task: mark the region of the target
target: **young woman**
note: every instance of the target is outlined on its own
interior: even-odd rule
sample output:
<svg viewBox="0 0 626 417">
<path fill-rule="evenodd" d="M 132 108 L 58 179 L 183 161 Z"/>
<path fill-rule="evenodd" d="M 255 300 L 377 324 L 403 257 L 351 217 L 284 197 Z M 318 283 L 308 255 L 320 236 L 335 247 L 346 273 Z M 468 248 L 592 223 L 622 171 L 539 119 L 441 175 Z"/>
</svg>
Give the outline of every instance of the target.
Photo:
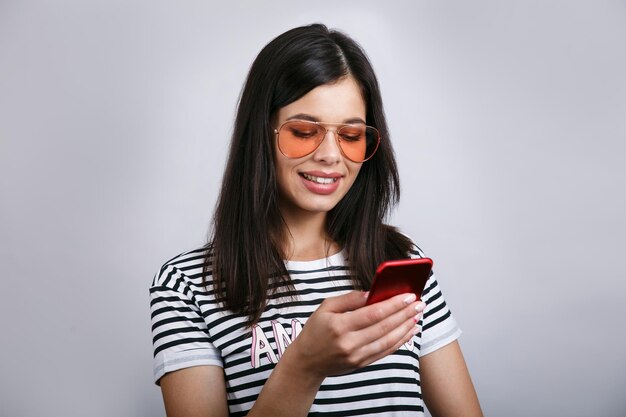
<svg viewBox="0 0 626 417">
<path fill-rule="evenodd" d="M 164 265 L 150 287 L 156 382 L 160 384 L 168 416 L 353 416 L 358 415 L 423 416 L 425 402 L 433 416 L 481 416 L 481 410 L 457 341 L 460 332 L 432 275 L 419 302 L 413 294 L 402 294 L 366 307 L 366 295 L 377 265 L 384 260 L 423 256 L 420 250 L 404 235 L 382 222 L 391 206 L 399 199 L 399 179 L 386 125 L 378 83 L 366 55 L 351 38 L 318 24 L 293 29 L 277 37 L 262 50 L 251 67 L 239 104 L 228 162 L 214 219 L 213 235 L 207 247 L 181 254 Z"/>
</svg>

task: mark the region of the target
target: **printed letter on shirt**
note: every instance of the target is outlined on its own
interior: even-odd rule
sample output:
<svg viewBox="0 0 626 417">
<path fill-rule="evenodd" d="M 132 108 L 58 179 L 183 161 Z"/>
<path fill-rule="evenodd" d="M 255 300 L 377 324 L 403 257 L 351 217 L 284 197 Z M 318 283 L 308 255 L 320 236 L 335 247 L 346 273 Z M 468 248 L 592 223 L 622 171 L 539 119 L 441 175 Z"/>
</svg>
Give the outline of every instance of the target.
<svg viewBox="0 0 626 417">
<path fill-rule="evenodd" d="M 251 364 L 252 368 L 257 368 L 261 365 L 260 362 L 260 358 L 262 354 L 265 354 L 270 362 L 276 364 L 278 361 L 278 359 L 268 340 L 260 326 L 256 325 L 252 328 Z"/>
<path fill-rule="evenodd" d="M 261 366 L 261 358 L 264 353 L 271 363 L 276 364 L 285 351 L 288 346 L 292 343 L 302 330 L 303 326 L 299 321 L 295 319 L 291 321 L 291 334 L 290 336 L 282 324 L 275 320 L 272 323 L 273 336 L 277 350 L 276 353 L 270 344 L 268 336 L 264 332 L 262 328 L 258 325 L 253 326 L 252 331 L 251 358 L 251 366 L 254 368 Z"/>
<path fill-rule="evenodd" d="M 274 320 L 272 324 L 274 336 L 278 350 L 278 358 L 282 357 L 286 349 L 295 339 L 302 329 L 302 326 L 300 322 L 296 320 L 292 320 L 291 325 L 291 336 L 290 338 L 285 329 L 278 321 Z"/>
</svg>

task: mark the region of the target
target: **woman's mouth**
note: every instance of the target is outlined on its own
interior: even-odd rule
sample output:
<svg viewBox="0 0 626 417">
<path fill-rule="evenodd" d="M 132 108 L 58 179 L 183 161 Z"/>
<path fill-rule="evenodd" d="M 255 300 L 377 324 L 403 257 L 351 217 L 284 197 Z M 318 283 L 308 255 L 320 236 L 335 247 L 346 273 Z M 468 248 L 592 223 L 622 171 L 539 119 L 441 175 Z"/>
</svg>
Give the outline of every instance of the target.
<svg viewBox="0 0 626 417">
<path fill-rule="evenodd" d="M 314 182 L 318 184 L 330 184 L 335 183 L 338 179 L 338 177 L 333 178 L 327 177 L 319 177 L 304 173 L 301 173 L 302 176 L 309 181 Z"/>
<path fill-rule="evenodd" d="M 309 173 L 300 172 L 299 174 L 302 179 L 302 183 L 307 190 L 315 194 L 322 195 L 328 195 L 333 193 L 340 187 L 342 175 L 338 173 L 324 174 L 315 172 L 316 175 Z"/>
</svg>

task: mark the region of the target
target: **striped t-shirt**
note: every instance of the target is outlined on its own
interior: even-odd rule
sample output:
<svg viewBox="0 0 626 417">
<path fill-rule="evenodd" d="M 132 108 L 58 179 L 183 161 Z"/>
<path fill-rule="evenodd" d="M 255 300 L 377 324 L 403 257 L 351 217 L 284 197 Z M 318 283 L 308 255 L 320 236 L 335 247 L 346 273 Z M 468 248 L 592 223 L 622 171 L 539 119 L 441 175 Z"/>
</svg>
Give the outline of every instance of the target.
<svg viewBox="0 0 626 417">
<path fill-rule="evenodd" d="M 210 272 L 205 284 L 202 277 L 205 250 L 199 249 L 184 253 L 165 263 L 155 278 L 150 289 L 154 354 L 154 376 L 156 383 L 166 373 L 196 365 L 215 365 L 224 369 L 229 408 L 231 416 L 243 416 L 251 409 L 265 382 L 286 348 L 302 329 L 308 318 L 325 298 L 343 294 L 353 289 L 343 252 L 315 261 L 286 261 L 285 265 L 298 294 L 297 300 L 281 297 L 280 292 L 270 297 L 258 323 L 251 328 L 246 328 L 244 316 L 224 309 L 215 301 Z M 435 278 L 431 274 L 421 298 L 428 304 L 421 323 L 422 331 L 396 352 L 365 367 L 344 375 L 327 377 L 322 384 L 310 409 L 310 416 L 423 416 L 424 409 L 420 386 L 419 357 L 435 350 L 455 340 L 461 333 L 444 300 Z M 422 257 L 417 249 L 411 252 L 413 257 Z"/>
</svg>

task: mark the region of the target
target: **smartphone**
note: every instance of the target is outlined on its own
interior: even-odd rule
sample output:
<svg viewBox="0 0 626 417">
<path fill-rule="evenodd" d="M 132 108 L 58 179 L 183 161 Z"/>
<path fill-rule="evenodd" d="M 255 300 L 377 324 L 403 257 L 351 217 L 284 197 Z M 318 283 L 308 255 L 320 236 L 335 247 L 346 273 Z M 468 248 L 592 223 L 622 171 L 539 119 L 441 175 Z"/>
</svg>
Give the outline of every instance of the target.
<svg viewBox="0 0 626 417">
<path fill-rule="evenodd" d="M 368 305 L 384 300 L 401 293 L 416 293 L 417 299 L 421 299 L 421 294 L 431 273 L 433 263 L 430 258 L 419 258 L 415 259 L 408 259 L 387 261 L 380 264 L 377 269 L 366 303 Z"/>
</svg>

